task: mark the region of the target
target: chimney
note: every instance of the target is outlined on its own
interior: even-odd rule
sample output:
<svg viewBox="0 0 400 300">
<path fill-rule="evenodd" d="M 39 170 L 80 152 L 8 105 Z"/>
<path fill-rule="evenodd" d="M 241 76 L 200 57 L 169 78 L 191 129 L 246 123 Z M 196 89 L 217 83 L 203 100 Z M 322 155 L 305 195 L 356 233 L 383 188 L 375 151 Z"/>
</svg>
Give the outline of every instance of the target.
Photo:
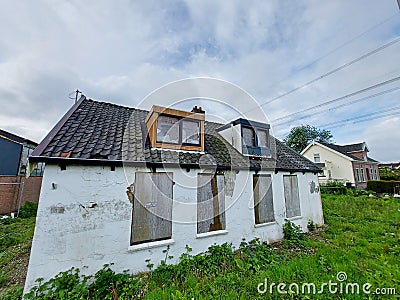
<svg viewBox="0 0 400 300">
<path fill-rule="evenodd" d="M 193 113 L 200 113 L 205 114 L 205 111 L 201 108 L 203 107 L 200 107 L 194 106 L 191 111 Z"/>
</svg>

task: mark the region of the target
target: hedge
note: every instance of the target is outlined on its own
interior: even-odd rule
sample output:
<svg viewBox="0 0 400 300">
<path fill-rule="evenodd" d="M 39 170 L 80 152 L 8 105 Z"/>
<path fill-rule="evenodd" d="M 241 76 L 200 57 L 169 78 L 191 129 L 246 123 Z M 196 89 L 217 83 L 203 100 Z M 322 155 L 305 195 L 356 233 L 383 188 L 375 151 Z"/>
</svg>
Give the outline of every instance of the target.
<svg viewBox="0 0 400 300">
<path fill-rule="evenodd" d="M 391 194 L 395 192 L 395 187 L 397 192 L 398 192 L 400 185 L 400 181 L 386 181 L 382 180 L 378 181 L 370 180 L 367 183 L 367 190 L 371 190 L 376 192 L 379 193 L 391 193 Z"/>
</svg>

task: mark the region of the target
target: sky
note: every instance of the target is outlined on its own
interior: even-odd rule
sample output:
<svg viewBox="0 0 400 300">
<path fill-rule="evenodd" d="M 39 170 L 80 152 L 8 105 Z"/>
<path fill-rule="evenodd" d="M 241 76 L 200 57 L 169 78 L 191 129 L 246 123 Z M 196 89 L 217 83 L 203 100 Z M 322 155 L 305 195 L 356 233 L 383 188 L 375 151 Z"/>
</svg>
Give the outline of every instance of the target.
<svg viewBox="0 0 400 300">
<path fill-rule="evenodd" d="M 246 109 L 265 114 L 271 124 L 274 135 L 282 140 L 292 127 L 306 124 L 331 130 L 336 144 L 366 142 L 370 151 L 369 156 L 382 162 L 400 162 L 400 80 L 393 81 L 304 113 L 278 121 L 274 120 L 356 92 L 400 76 L 400 41 L 367 56 L 362 56 L 400 37 L 400 11 L 396 0 L 288 1 L 284 0 L 254 1 L 74 1 L 13 1 L 1 0 L 0 23 L 0 128 L 39 142 L 75 102 L 68 97 L 78 88 L 88 98 L 129 106 L 140 106 L 149 94 L 171 82 L 198 77 L 212 78 L 231 83 L 251 95 L 255 102 L 244 103 L 234 95 L 225 100 L 230 107 L 237 107 L 244 114 Z M 220 115 L 223 111 L 225 121 L 236 117 L 234 110 L 224 110 L 213 102 L 202 101 L 206 115 Z M 305 84 L 360 57 L 359 61 L 310 84 Z M 284 96 L 284 94 L 304 85 L 306 86 Z M 348 123 L 339 122 L 351 119 Z"/>
</svg>

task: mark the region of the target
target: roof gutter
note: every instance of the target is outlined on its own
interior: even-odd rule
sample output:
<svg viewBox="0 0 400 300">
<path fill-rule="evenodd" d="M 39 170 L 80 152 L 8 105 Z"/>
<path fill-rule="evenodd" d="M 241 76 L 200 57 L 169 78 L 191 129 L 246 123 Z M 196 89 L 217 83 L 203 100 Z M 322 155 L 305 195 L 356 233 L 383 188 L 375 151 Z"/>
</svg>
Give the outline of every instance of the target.
<svg viewBox="0 0 400 300">
<path fill-rule="evenodd" d="M 214 165 L 201 165 L 194 163 L 187 163 L 161 162 L 132 161 L 115 160 L 97 159 L 91 159 L 69 158 L 57 157 L 35 156 L 30 156 L 28 161 L 33 163 L 42 162 L 51 164 L 70 165 L 105 166 L 120 166 L 135 167 L 158 168 L 182 168 L 205 169 L 228 170 L 234 170 L 238 171 L 242 170 L 259 171 L 271 171 L 294 172 L 320 173 L 324 170 L 295 169 L 275 168 L 246 167 L 234 166 L 226 166 L 222 165 L 218 166 Z"/>
</svg>

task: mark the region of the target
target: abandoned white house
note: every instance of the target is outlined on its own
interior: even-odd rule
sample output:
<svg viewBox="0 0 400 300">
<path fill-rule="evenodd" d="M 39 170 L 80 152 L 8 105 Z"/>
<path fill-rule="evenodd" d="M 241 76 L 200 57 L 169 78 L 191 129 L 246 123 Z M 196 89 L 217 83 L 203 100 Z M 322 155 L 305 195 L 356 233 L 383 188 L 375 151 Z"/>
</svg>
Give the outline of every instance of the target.
<svg viewBox="0 0 400 300">
<path fill-rule="evenodd" d="M 45 162 L 45 169 L 25 289 L 32 287 L 38 277 L 49 278 L 74 266 L 92 274 L 106 263 L 112 263 L 116 271 L 129 270 L 133 272 L 146 271 L 147 258 L 157 265 L 164 257 L 163 251 L 169 245 L 169 254 L 177 258 L 185 251 L 185 245 L 192 247 L 194 253 L 206 251 L 211 244 L 229 242 L 238 247 L 243 238 L 250 240 L 256 238 L 270 242 L 283 238 L 282 226 L 287 218 L 307 230 L 308 220 L 322 225 L 323 217 L 317 175 L 320 170 L 315 164 L 284 145 L 269 134 L 269 124 L 239 119 L 226 125 L 205 121 L 205 113 L 200 108 L 190 112 L 154 106 L 151 112 L 87 99 L 83 95 L 51 131 L 30 157 L 30 163 Z"/>
</svg>

